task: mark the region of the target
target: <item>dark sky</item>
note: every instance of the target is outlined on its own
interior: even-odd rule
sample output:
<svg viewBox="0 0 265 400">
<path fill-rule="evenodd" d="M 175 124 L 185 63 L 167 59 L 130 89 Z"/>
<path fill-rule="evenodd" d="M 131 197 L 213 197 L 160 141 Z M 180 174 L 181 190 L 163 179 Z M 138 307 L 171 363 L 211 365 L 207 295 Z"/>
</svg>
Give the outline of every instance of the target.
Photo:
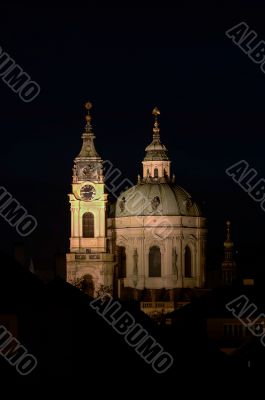
<svg viewBox="0 0 265 400">
<path fill-rule="evenodd" d="M 1 185 L 6 187 L 38 221 L 38 228 L 25 242 L 34 257 L 52 259 L 54 252 L 66 252 L 70 230 L 70 215 L 67 195 L 70 191 L 73 159 L 80 150 L 85 111 L 83 105 L 88 100 L 93 103 L 93 125 L 96 136 L 96 147 L 102 158 L 111 160 L 124 176 L 136 182 L 146 146 L 151 141 L 152 127 L 152 109 L 156 104 L 161 110 L 161 137 L 168 148 L 176 178 L 176 182 L 205 204 L 205 211 L 209 221 L 209 243 L 213 261 L 222 249 L 225 218 L 231 218 L 233 225 L 233 236 L 243 264 L 263 268 L 264 262 L 263 248 L 265 243 L 264 230 L 265 213 L 225 172 L 226 168 L 243 158 L 265 179 L 264 151 L 265 137 L 265 73 L 225 35 L 225 31 L 243 20 L 258 34 L 260 40 L 265 39 L 265 8 L 247 7 L 233 1 L 233 5 L 198 8 L 190 3 L 188 9 L 180 8 L 107 8 L 103 9 L 63 7 L 29 8 L 17 5 L 1 6 L 0 46 L 41 86 L 41 94 L 32 103 L 25 103 L 0 79 L 0 119 L 1 141 L 0 155 Z M 11 250 L 12 242 L 22 240 L 13 228 L 0 218 L 1 249 Z"/>
</svg>

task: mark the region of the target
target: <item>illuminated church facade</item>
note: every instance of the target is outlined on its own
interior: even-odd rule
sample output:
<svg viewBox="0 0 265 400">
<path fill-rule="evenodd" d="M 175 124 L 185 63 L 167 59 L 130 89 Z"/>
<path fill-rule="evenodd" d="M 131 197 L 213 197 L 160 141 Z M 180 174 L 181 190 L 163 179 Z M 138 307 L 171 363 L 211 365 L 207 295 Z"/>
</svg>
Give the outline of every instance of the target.
<svg viewBox="0 0 265 400">
<path fill-rule="evenodd" d="M 146 154 L 142 163 L 143 171 L 136 184 L 119 195 L 114 204 L 108 204 L 108 194 L 117 177 L 112 171 L 106 171 L 106 164 L 97 153 L 94 143 L 95 136 L 92 129 L 90 112 L 91 104 L 87 103 L 87 111 L 85 131 L 82 136 L 83 144 L 80 152 L 74 161 L 72 191 L 69 195 L 71 216 L 70 251 L 67 255 L 67 281 L 74 284 L 82 283 L 84 290 L 95 297 L 102 288 L 111 291 L 115 297 L 126 298 L 160 300 L 161 291 L 166 291 L 172 301 L 179 288 L 203 288 L 205 281 L 205 266 L 207 235 L 206 220 L 202 215 L 200 208 L 186 191 L 175 183 L 175 176 L 171 174 L 170 162 L 166 147 L 161 143 L 158 117 L 160 113 L 156 107 L 153 111 L 154 121 L 152 142 L 145 149 Z"/>
</svg>

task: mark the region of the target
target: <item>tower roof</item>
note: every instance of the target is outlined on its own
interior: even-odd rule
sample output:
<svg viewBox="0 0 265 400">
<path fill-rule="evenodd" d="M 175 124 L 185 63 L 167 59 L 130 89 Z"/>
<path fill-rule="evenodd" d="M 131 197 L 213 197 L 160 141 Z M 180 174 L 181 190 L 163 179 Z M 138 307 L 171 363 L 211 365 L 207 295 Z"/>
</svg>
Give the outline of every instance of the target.
<svg viewBox="0 0 265 400">
<path fill-rule="evenodd" d="M 84 105 L 87 110 L 86 121 L 85 130 L 83 134 L 82 135 L 83 142 L 81 150 L 77 157 L 77 159 L 96 159 L 100 160 L 100 157 L 97 152 L 95 148 L 94 142 L 95 136 L 92 129 L 91 120 L 90 110 L 92 107 L 92 103 L 88 102 Z"/>
<path fill-rule="evenodd" d="M 86 102 L 85 107 L 87 110 L 85 130 L 82 136 L 83 141 L 81 150 L 77 157 L 74 159 L 73 176 L 73 183 L 85 181 L 99 182 L 103 182 L 103 161 L 96 151 L 94 143 L 95 136 L 92 129 L 91 120 L 90 110 L 92 107 L 92 103 Z"/>
<path fill-rule="evenodd" d="M 156 106 L 151 113 L 155 116 L 155 118 L 153 130 L 153 139 L 151 143 L 146 147 L 145 152 L 146 150 L 146 155 L 144 159 L 144 161 L 156 161 L 169 160 L 169 159 L 166 153 L 167 152 L 167 148 L 161 143 L 160 138 L 160 130 L 158 120 L 158 115 L 160 115 L 160 111 Z"/>
</svg>

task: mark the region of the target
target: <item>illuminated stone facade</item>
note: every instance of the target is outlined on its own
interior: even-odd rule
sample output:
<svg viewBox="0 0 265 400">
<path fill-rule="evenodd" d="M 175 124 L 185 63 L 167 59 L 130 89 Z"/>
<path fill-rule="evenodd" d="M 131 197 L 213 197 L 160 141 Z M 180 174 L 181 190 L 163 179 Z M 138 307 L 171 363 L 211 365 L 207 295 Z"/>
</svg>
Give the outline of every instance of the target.
<svg viewBox="0 0 265 400">
<path fill-rule="evenodd" d="M 171 176 L 170 165 L 166 147 L 161 143 L 158 122 L 159 111 L 156 107 L 153 111 L 155 118 L 153 133 L 153 139 L 150 145 L 146 147 L 146 155 L 143 161 L 143 176 L 138 178 L 138 183 L 122 193 L 106 215 L 107 196 L 106 192 L 108 188 L 113 187 L 113 182 L 118 176 L 113 176 L 111 183 L 104 180 L 103 162 L 95 151 L 89 113 L 87 117 L 86 131 L 83 135 L 83 147 L 75 162 L 72 188 L 72 194 L 69 195 L 71 207 L 71 227 L 70 252 L 67 256 L 67 278 L 69 282 L 76 282 L 86 276 L 91 283 L 89 288 L 91 295 L 99 287 L 113 287 L 115 296 L 124 297 L 129 294 L 138 299 L 148 290 L 152 301 L 161 290 L 168 290 L 172 301 L 176 290 L 185 287 L 203 287 L 205 279 L 205 264 L 207 232 L 205 219 L 202 215 L 199 207 L 185 190 L 175 184 L 175 176 Z"/>
</svg>

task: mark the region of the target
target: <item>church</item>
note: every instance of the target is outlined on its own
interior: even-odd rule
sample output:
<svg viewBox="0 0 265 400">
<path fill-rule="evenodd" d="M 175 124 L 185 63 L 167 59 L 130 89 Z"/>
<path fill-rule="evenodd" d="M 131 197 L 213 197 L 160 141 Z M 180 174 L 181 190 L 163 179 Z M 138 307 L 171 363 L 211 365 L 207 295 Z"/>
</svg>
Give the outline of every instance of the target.
<svg viewBox="0 0 265 400">
<path fill-rule="evenodd" d="M 207 233 L 206 220 L 197 204 L 189 193 L 175 183 L 175 176 L 171 171 L 171 163 L 166 146 L 160 140 L 159 118 L 160 112 L 156 106 L 152 112 L 154 120 L 153 134 L 146 133 L 146 142 L 150 136 L 151 143 L 145 148 L 145 154 L 142 164 L 142 176 L 138 176 L 137 183 L 117 196 L 115 202 L 110 204 L 108 198 L 110 194 L 110 173 L 105 169 L 106 163 L 96 151 L 95 138 L 91 122 L 91 103 L 86 103 L 87 112 L 85 129 L 82 135 L 82 149 L 74 160 L 72 183 L 72 191 L 69 195 L 71 218 L 70 252 L 66 256 L 67 281 L 79 287 L 92 296 L 96 296 L 105 291 L 116 297 L 123 299 L 134 299 L 140 301 L 160 301 L 162 294 L 172 301 L 181 288 L 203 288 L 205 283 L 205 272 Z"/>
</svg>

